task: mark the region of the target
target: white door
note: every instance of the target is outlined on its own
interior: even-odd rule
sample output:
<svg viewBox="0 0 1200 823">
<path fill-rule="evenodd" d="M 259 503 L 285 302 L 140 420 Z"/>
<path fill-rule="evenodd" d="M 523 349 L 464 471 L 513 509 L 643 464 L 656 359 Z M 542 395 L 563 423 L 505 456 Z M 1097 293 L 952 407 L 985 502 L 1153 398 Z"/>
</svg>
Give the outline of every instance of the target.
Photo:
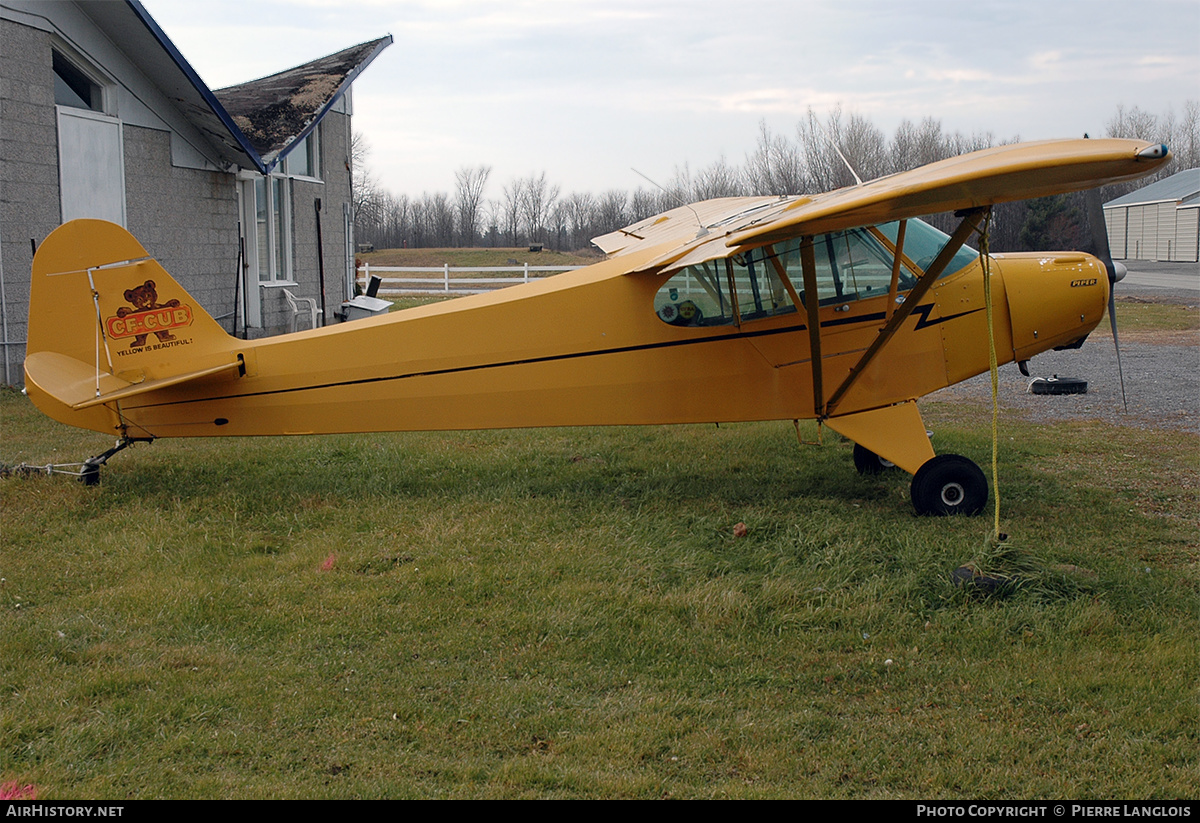
<svg viewBox="0 0 1200 823">
<path fill-rule="evenodd" d="M 59 106 L 57 110 L 61 206 L 63 222 L 78 218 L 98 218 L 126 226 L 124 173 L 121 123 L 117 118 L 85 110 Z"/>
</svg>

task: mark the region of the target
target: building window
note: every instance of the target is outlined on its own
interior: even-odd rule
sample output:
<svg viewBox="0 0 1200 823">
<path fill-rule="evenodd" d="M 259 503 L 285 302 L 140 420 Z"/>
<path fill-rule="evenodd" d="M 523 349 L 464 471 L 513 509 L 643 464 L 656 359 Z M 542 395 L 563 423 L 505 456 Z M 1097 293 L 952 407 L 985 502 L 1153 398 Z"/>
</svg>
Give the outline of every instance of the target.
<svg viewBox="0 0 1200 823">
<path fill-rule="evenodd" d="M 320 178 L 321 174 L 320 165 L 320 151 L 319 128 L 317 128 L 292 148 L 284 159 L 283 168 L 287 175 L 297 177 Z"/>
<path fill-rule="evenodd" d="M 259 282 L 292 281 L 292 267 L 290 219 L 290 180 L 283 177 L 272 176 L 256 178 L 254 186 L 256 223 L 256 243 Z"/>
<path fill-rule="evenodd" d="M 273 173 L 265 177 L 255 177 L 252 186 L 255 233 L 248 253 L 260 284 L 294 282 L 292 222 L 293 179 L 316 179 L 320 176 L 319 151 L 319 129 L 315 129 L 307 137 L 294 144 Z"/>
<path fill-rule="evenodd" d="M 58 51 L 53 51 L 53 64 L 55 95 L 55 101 L 57 105 L 99 112 L 104 111 L 102 87 L 77 66 Z"/>
</svg>

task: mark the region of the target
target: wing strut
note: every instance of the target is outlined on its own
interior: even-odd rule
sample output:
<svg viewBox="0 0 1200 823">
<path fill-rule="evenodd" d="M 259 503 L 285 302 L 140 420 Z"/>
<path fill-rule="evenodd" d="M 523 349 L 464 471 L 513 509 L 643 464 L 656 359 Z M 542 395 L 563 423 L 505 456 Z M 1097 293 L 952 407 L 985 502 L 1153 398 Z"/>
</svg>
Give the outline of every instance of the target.
<svg viewBox="0 0 1200 823">
<path fill-rule="evenodd" d="M 975 229 L 988 209 L 984 208 L 970 209 L 964 213 L 959 226 L 907 296 L 904 302 L 895 312 L 876 338 L 831 397 L 824 409 L 823 417 L 831 416 L 837 405 L 862 373 L 910 315 L 970 235 Z M 806 290 L 808 276 L 806 264 Z"/>
<path fill-rule="evenodd" d="M 821 346 L 821 333 L 819 317 L 819 295 L 816 277 L 816 264 L 812 236 L 806 236 L 802 241 L 800 247 L 805 296 L 804 305 L 807 313 L 813 378 L 814 404 L 814 413 L 820 418 L 824 416 L 822 412 L 825 406 L 823 382 L 823 366 Z"/>
<path fill-rule="evenodd" d="M 893 267 L 889 290 L 888 302 L 886 312 L 886 318 L 890 319 L 895 310 L 898 291 L 899 277 L 903 256 L 903 250 L 907 224 L 907 218 L 899 221 L 897 237 L 894 247 L 894 254 Z"/>
</svg>

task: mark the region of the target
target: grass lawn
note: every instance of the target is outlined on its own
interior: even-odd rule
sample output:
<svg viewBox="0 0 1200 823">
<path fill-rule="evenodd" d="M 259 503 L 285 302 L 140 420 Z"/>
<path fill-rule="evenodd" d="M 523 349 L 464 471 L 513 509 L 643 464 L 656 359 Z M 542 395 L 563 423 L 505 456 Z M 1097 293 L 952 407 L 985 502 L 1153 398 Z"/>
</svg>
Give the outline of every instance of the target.
<svg viewBox="0 0 1200 823">
<path fill-rule="evenodd" d="M 0 476 L 0 783 L 35 784 L 39 799 L 388 797 L 853 798 L 1193 798 L 1197 797 L 1200 440 L 1195 435 L 1084 423 L 1044 426 L 1009 415 L 1002 420 L 1000 474 L 1006 547 L 987 545 L 991 517 L 917 519 L 911 512 L 907 475 L 857 476 L 848 444 L 826 430 L 823 445 L 800 445 L 790 423 L 155 442 L 118 454 L 90 489 L 63 475 Z M 113 441 L 49 422 L 15 391 L 0 391 L 0 465 L 67 463 L 101 452 Z M 990 410 L 934 397 L 922 404 L 938 448 L 990 464 Z M 972 595 L 952 586 L 950 572 L 969 560 L 998 572 L 1022 570 L 1015 590 L 1003 597 Z M 1195 310 L 1121 307 L 1124 328 L 1194 334 Z M 815 424 L 800 425 L 805 441 L 817 439 Z"/>
</svg>

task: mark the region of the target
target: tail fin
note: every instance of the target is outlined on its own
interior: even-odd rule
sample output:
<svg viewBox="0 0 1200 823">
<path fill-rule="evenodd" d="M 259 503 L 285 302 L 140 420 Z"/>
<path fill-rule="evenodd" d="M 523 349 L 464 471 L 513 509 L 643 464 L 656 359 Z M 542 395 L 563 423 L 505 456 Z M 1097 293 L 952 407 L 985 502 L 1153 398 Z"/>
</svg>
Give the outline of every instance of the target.
<svg viewBox="0 0 1200 823">
<path fill-rule="evenodd" d="M 74 220 L 60 227 L 48 236 L 34 257 L 25 373 L 27 391 L 40 410 L 60 422 L 109 433 L 122 430 L 118 401 L 132 396 L 224 372 L 232 379 L 241 374 L 236 341 L 154 260 L 131 234 L 118 225 L 98 220 Z"/>
</svg>

